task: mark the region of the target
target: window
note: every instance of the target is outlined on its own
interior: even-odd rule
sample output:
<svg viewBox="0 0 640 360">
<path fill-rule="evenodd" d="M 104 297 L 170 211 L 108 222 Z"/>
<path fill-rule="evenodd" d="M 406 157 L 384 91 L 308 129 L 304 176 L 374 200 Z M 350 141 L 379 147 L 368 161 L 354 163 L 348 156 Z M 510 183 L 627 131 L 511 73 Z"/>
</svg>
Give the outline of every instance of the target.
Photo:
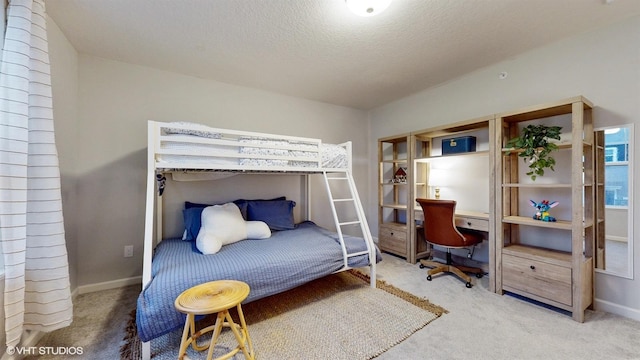
<svg viewBox="0 0 640 360">
<path fill-rule="evenodd" d="M 605 130 L 605 206 L 627 207 L 629 199 L 629 161 L 629 128 L 610 128 Z"/>
</svg>

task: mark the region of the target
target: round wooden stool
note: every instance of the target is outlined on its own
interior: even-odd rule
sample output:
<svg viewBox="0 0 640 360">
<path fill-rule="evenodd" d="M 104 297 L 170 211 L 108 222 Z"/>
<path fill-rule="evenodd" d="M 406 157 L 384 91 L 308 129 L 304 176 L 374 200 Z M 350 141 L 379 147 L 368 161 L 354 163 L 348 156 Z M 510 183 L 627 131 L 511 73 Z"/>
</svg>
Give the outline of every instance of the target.
<svg viewBox="0 0 640 360">
<path fill-rule="evenodd" d="M 229 359 L 241 350 L 247 360 L 254 360 L 253 348 L 241 307 L 241 303 L 248 295 L 250 291 L 249 285 L 241 281 L 229 280 L 219 280 L 197 285 L 182 292 L 175 300 L 175 306 L 177 310 L 187 315 L 182 337 L 178 359 L 183 360 L 189 344 L 197 351 L 209 349 L 207 359 L 212 360 L 215 345 L 223 327 L 230 327 L 239 345 L 225 355 L 216 358 L 216 360 Z M 194 320 L 195 315 L 207 315 L 217 313 L 217 318 L 215 324 L 196 332 Z M 213 330 L 213 334 L 209 344 L 198 346 L 196 339 L 203 334 Z M 233 306 L 237 307 L 240 324 L 234 322 L 229 312 Z"/>
</svg>

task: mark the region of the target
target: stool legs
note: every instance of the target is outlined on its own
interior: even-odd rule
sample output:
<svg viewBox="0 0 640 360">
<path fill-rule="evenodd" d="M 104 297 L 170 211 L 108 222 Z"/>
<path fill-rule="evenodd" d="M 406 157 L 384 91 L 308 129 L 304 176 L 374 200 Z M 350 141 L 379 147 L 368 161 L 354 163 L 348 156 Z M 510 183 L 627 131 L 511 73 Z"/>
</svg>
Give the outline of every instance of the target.
<svg viewBox="0 0 640 360">
<path fill-rule="evenodd" d="M 215 359 L 220 360 L 228 359 L 232 357 L 241 350 L 246 360 L 255 360 L 254 356 L 253 347 L 240 303 L 237 306 L 240 324 L 236 324 L 233 320 L 228 310 L 218 311 L 215 324 L 196 332 L 195 327 L 194 314 L 190 313 L 187 315 L 181 341 L 178 360 L 183 360 L 190 343 L 196 351 L 202 351 L 208 348 L 207 360 L 212 360 L 215 345 L 222 331 L 223 326 L 229 327 L 238 343 L 238 347 L 222 356 Z M 198 346 L 196 341 L 199 336 L 207 332 L 214 330 L 210 343 L 203 346 Z"/>
<path fill-rule="evenodd" d="M 214 352 L 215 344 L 221 332 L 223 325 L 225 325 L 224 319 L 229 311 L 225 310 L 218 313 L 214 327 L 214 331 L 211 340 L 207 357 L 207 360 L 212 360 L 213 352 Z M 236 352 L 232 352 L 222 357 L 217 359 L 226 359 L 227 355 L 233 356 Z M 231 329 L 234 327 L 230 325 Z"/>
<path fill-rule="evenodd" d="M 241 306 L 241 304 L 237 304 L 237 310 L 241 324 L 241 327 L 246 338 L 248 347 L 248 353 L 246 348 L 242 345 L 242 349 L 246 359 L 254 359 L 254 354 L 252 342 L 248 332 L 248 328 L 246 324 L 245 320 Z"/>
<path fill-rule="evenodd" d="M 180 345 L 179 353 L 178 358 L 179 360 L 183 360 L 186 352 L 186 350 L 190 342 L 188 339 L 190 336 L 190 329 L 192 332 L 191 325 L 189 325 L 193 322 L 191 320 L 193 315 L 191 314 L 187 314 L 184 327 Z"/>
<path fill-rule="evenodd" d="M 198 332 L 195 331 L 195 319 L 194 314 L 190 313 L 186 316 L 185 325 L 183 331 L 179 353 L 179 360 L 183 360 L 187 349 L 190 343 L 196 351 L 203 351 L 209 347 L 209 343 L 201 346 L 197 345 L 197 338 L 208 331 L 210 331 L 210 328 L 205 328 Z"/>
</svg>

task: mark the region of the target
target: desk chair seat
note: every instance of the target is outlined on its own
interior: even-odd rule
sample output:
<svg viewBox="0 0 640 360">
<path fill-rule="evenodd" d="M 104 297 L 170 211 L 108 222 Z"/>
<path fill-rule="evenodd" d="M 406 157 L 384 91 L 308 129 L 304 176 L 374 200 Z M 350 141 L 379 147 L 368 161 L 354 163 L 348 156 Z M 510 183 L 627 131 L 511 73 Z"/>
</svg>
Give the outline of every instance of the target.
<svg viewBox="0 0 640 360">
<path fill-rule="evenodd" d="M 445 264 L 429 260 L 420 260 L 420 268 L 430 267 L 433 268 L 428 271 L 427 281 L 431 281 L 433 275 L 443 272 L 452 273 L 465 281 L 467 289 L 472 287 L 471 278 L 464 273 L 474 273 L 479 279 L 484 274 L 483 270 L 478 268 L 458 265 L 454 265 L 452 261 L 451 249 L 460 248 L 471 248 L 483 241 L 483 237 L 477 233 L 458 229 L 455 225 L 455 221 L 454 217 L 455 213 L 456 201 L 450 200 L 444 200 L 424 199 L 418 198 L 416 200 L 422 208 L 424 215 L 424 230 L 425 242 L 447 248 Z"/>
</svg>

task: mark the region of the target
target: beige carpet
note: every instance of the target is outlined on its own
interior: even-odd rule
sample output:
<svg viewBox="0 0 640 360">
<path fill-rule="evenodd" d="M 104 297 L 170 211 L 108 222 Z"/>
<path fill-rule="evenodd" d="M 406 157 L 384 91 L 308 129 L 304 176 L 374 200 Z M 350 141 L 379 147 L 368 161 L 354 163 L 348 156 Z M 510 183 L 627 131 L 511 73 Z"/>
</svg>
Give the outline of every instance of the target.
<svg viewBox="0 0 640 360">
<path fill-rule="evenodd" d="M 289 291 L 247 304 L 243 308 L 257 357 L 263 359 L 371 359 L 391 348 L 447 311 L 437 305 L 379 281 L 376 289 L 369 287 L 367 275 L 352 271 L 325 277 Z M 152 341 L 152 359 L 176 359 L 180 341 L 181 329 Z M 138 359 L 140 355 L 140 344 L 135 333 L 135 323 L 133 318 L 128 327 L 129 335 L 122 349 L 122 359 Z M 225 331 L 216 347 L 215 358 L 236 345 L 230 331 Z M 206 358 L 206 352 L 199 353 L 190 349 L 187 355 L 192 359 Z M 202 323 L 209 323 L 212 319 L 204 319 Z M 238 354 L 235 358 L 242 359 L 244 355 Z"/>
</svg>

